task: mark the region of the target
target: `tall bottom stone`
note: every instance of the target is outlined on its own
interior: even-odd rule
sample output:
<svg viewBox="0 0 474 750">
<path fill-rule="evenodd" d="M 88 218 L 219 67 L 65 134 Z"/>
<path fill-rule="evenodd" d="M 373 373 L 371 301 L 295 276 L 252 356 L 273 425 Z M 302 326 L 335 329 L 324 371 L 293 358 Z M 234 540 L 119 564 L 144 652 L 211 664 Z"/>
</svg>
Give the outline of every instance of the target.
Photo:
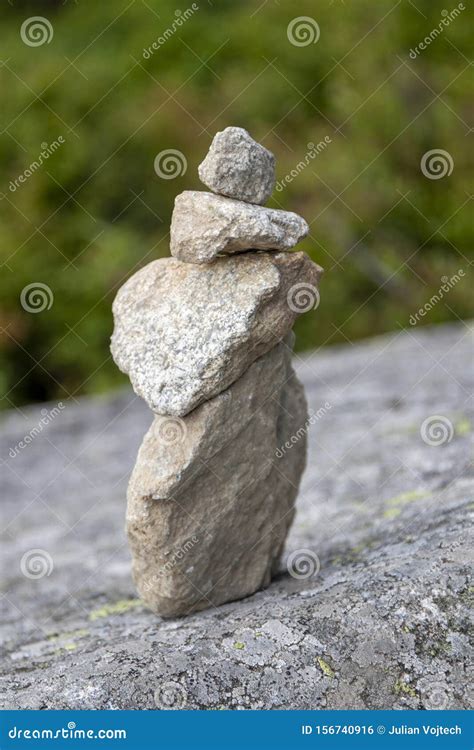
<svg viewBox="0 0 474 750">
<path fill-rule="evenodd" d="M 133 575 L 140 596 L 152 610 L 163 616 L 178 616 L 247 596 L 267 585 L 276 571 L 287 533 L 294 515 L 294 504 L 306 458 L 306 435 L 307 407 L 303 389 L 291 367 L 291 339 L 287 339 L 258 360 L 232 386 L 181 419 L 156 416 L 141 446 L 128 489 L 127 528 L 133 559 Z M 294 437 L 291 449 L 280 449 Z"/>
</svg>

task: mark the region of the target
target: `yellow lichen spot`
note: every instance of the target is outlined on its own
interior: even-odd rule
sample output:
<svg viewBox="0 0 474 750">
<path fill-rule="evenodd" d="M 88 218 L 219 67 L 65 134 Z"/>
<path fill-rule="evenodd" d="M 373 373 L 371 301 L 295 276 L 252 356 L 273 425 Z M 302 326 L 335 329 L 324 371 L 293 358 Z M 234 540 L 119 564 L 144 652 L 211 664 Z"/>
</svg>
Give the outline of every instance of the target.
<svg viewBox="0 0 474 750">
<path fill-rule="evenodd" d="M 401 509 L 399 508 L 390 508 L 383 512 L 383 517 L 388 519 L 392 519 L 396 517 L 401 514 Z"/>
<path fill-rule="evenodd" d="M 416 691 L 411 686 L 404 682 L 398 679 L 394 686 L 395 693 L 398 694 L 402 693 L 414 698 L 418 698 Z"/>
<path fill-rule="evenodd" d="M 98 619 L 106 618 L 112 615 L 123 614 L 135 608 L 142 606 L 142 603 L 140 599 L 130 599 L 128 600 L 120 600 L 114 603 L 107 604 L 100 608 L 92 611 L 89 615 L 89 620 L 94 621 Z"/>
<path fill-rule="evenodd" d="M 245 645 L 243 642 L 237 641 L 234 644 L 234 648 L 240 650 L 241 650 L 245 649 Z"/>
<path fill-rule="evenodd" d="M 322 657 L 318 657 L 317 660 L 320 668 L 325 676 L 331 679 L 333 678 L 335 674 L 333 670 L 328 663 L 324 661 Z"/>
<path fill-rule="evenodd" d="M 86 629 L 78 629 L 70 632 L 58 633 L 52 634 L 48 636 L 48 640 L 52 643 L 57 643 L 58 647 L 55 651 L 55 653 L 61 653 L 62 650 L 72 651 L 78 648 L 76 640 L 86 637 L 90 635 L 90 631 Z"/>
<path fill-rule="evenodd" d="M 465 435 L 470 433 L 472 429 L 469 419 L 465 418 L 455 424 L 455 431 L 457 435 Z"/>
<path fill-rule="evenodd" d="M 86 629 L 78 629 L 73 631 L 61 633 L 57 633 L 49 635 L 48 638 L 49 641 L 54 642 L 61 640 L 65 640 L 72 641 L 72 640 L 88 636 L 90 635 L 90 631 Z"/>
<path fill-rule="evenodd" d="M 431 493 L 425 490 L 414 490 L 412 491 L 408 491 L 389 499 L 387 503 L 393 506 L 402 506 L 410 502 L 429 496 Z"/>
<path fill-rule="evenodd" d="M 402 493 L 387 500 L 385 504 L 389 506 L 384 512 L 382 517 L 390 519 L 397 517 L 401 513 L 401 509 L 407 504 L 414 501 L 431 496 L 430 492 L 423 490 L 415 490 Z"/>
</svg>

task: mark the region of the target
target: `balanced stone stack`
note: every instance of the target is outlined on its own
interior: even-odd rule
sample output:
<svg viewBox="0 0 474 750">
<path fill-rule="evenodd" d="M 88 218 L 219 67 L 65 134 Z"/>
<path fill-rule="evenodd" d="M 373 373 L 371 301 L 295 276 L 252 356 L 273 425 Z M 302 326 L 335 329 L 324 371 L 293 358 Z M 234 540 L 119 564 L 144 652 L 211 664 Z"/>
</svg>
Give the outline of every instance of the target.
<svg viewBox="0 0 474 750">
<path fill-rule="evenodd" d="M 308 233 L 307 223 L 296 214 L 263 207 L 275 185 L 274 156 L 240 128 L 230 127 L 216 135 L 207 156 L 199 168 L 200 179 L 212 192 L 186 191 L 176 198 L 171 227 L 171 258 L 156 259 L 129 279 L 119 291 L 113 305 L 115 324 L 111 348 L 117 366 L 129 375 L 135 392 L 143 397 L 156 416 L 141 446 L 128 489 L 127 528 L 133 559 L 133 574 L 140 596 L 151 609 L 164 616 L 177 616 L 247 596 L 267 585 L 277 570 L 294 509 L 300 478 L 305 466 L 307 410 L 303 389 L 291 368 L 292 326 L 301 309 L 301 294 L 317 296 L 317 286 L 322 270 L 302 252 L 286 252 Z M 280 450 L 287 443 L 292 449 Z"/>
</svg>

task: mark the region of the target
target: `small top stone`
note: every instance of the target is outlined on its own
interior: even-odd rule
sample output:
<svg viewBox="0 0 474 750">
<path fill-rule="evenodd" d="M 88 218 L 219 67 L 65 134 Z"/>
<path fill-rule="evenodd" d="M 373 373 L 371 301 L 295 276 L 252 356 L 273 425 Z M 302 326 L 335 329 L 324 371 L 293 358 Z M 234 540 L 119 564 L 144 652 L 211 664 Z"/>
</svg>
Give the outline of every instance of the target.
<svg viewBox="0 0 474 750">
<path fill-rule="evenodd" d="M 203 162 L 198 167 L 199 176 L 204 185 L 217 194 L 256 204 L 264 204 L 270 197 L 275 185 L 275 159 L 272 153 L 251 138 L 249 134 L 245 129 L 237 127 L 229 127 L 215 135 L 208 153 Z"/>
</svg>

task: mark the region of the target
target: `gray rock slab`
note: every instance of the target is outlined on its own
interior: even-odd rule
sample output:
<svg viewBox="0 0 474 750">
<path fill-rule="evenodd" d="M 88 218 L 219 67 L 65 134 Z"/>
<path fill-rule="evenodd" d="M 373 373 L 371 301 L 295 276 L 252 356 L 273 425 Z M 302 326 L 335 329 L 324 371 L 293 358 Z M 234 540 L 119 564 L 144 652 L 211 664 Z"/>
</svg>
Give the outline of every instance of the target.
<svg viewBox="0 0 474 750">
<path fill-rule="evenodd" d="M 353 345 L 321 348 L 314 354 L 295 358 L 295 369 L 306 390 L 310 419 L 308 460 L 284 557 L 305 549 L 318 556 L 321 567 L 307 578 L 294 578 L 283 561 L 278 578 L 266 589 L 248 598 L 176 620 L 162 620 L 144 607 L 135 594 L 124 527 L 126 489 L 140 443 L 153 418 L 145 404 L 130 389 L 111 396 L 80 399 L 80 403 L 65 402 L 66 407 L 25 449 L 13 450 L 39 423 L 45 404 L 1 414 L 1 577 L 0 704 L 2 708 L 152 709 L 171 703 L 177 708 L 333 708 L 472 708 L 473 668 L 469 634 L 472 599 L 472 494 L 473 490 L 472 337 L 464 324 L 427 329 L 414 328 Z M 50 575 L 28 579 L 20 569 L 24 554 L 39 547 L 54 561 Z M 438 446 L 424 442 L 420 430 L 427 417 L 447 418 L 454 428 Z M 318 342 L 323 343 L 331 333 L 321 330 Z"/>
<path fill-rule="evenodd" d="M 153 611 L 164 616 L 188 615 L 193 612 L 245 597 L 268 585 L 276 569 L 294 513 L 294 504 L 305 463 L 307 410 L 303 390 L 291 367 L 291 348 L 285 341 L 255 361 L 245 373 L 225 391 L 200 406 L 182 419 L 157 416 L 142 443 L 128 489 L 127 528 L 132 553 L 134 578 L 141 598 Z M 300 432 L 299 438 L 289 451 L 282 453 L 279 448 Z"/>
<path fill-rule="evenodd" d="M 251 138 L 247 131 L 238 127 L 229 127 L 215 135 L 208 154 L 198 168 L 199 177 L 204 184 L 215 193 L 255 204 L 264 204 L 270 197 L 275 185 L 275 159 L 272 153 Z"/>
<path fill-rule="evenodd" d="M 241 376 L 252 362 L 275 346 L 290 330 L 299 312 L 298 293 L 302 284 L 316 300 L 318 279 L 323 271 L 303 253 L 259 253 L 218 259 L 211 265 L 195 265 L 181 262 L 173 258 L 163 258 L 149 264 L 131 277 L 119 291 L 113 305 L 115 326 L 111 346 L 114 359 L 119 368 L 129 375 L 134 389 L 156 413 L 182 417 L 203 402 L 216 395 Z"/>
<path fill-rule="evenodd" d="M 296 213 L 267 208 L 199 191 L 185 191 L 176 197 L 171 225 L 170 240 L 170 250 L 172 255 L 180 260 L 190 263 L 209 263 L 221 254 L 232 254 L 252 249 L 284 251 L 292 248 L 309 233 L 309 228 L 305 220 Z"/>
</svg>

